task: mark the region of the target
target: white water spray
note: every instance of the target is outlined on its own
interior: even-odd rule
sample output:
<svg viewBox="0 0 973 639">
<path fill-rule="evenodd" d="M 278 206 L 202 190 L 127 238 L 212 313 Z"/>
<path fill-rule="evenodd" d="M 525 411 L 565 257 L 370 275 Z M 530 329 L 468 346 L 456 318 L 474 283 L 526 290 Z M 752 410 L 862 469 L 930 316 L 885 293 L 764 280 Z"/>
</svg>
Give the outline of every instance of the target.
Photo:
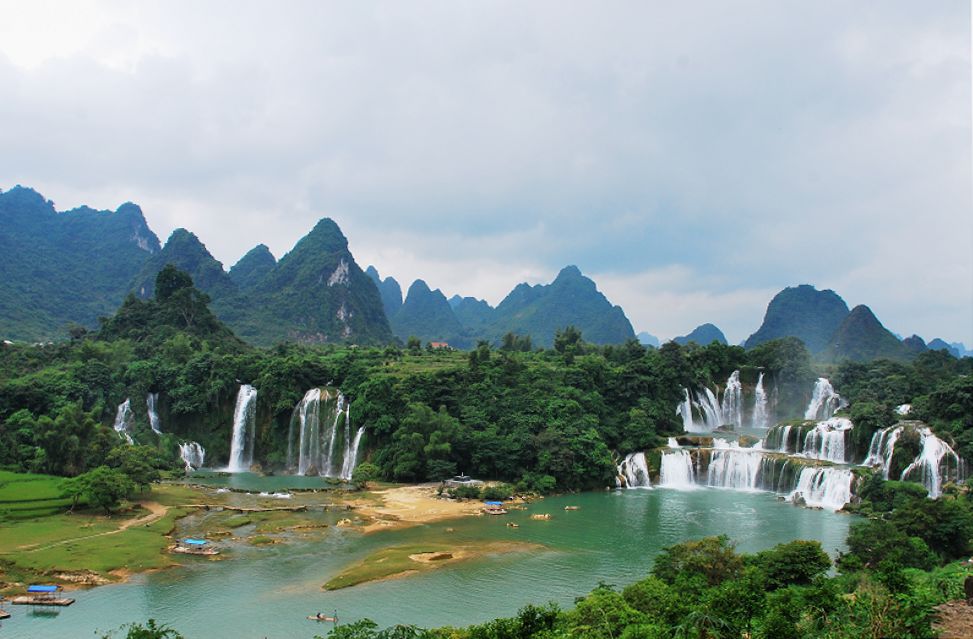
<svg viewBox="0 0 973 639">
<path fill-rule="evenodd" d="M 764 375 L 762 371 L 758 377 L 755 393 L 754 408 L 752 418 L 752 427 L 762 429 L 769 427 L 768 399 L 763 385 Z"/>
<path fill-rule="evenodd" d="M 817 379 L 809 404 L 805 412 L 805 419 L 815 421 L 829 419 L 839 407 L 841 401 L 840 397 L 834 390 L 828 379 L 822 377 Z"/>
<path fill-rule="evenodd" d="M 157 411 L 158 393 L 148 393 L 146 399 L 149 423 L 152 431 L 158 435 L 162 435 L 161 422 Z"/>
<path fill-rule="evenodd" d="M 205 460 L 205 450 L 201 445 L 196 442 L 186 442 L 179 445 L 180 457 L 184 463 L 186 474 L 190 473 L 203 467 Z"/>
<path fill-rule="evenodd" d="M 131 434 L 132 429 L 135 419 L 134 413 L 131 408 L 131 404 L 130 399 L 126 399 L 123 403 L 119 405 L 116 412 L 116 416 L 113 427 L 116 432 L 127 441 L 128 444 L 135 444 Z"/>
</svg>

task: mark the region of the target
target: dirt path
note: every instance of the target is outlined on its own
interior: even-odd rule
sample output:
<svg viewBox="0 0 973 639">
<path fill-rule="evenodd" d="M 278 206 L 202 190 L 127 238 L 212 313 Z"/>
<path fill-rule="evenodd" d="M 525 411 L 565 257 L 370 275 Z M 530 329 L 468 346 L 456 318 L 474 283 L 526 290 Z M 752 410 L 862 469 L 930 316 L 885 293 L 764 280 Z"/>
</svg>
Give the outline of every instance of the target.
<svg viewBox="0 0 973 639">
<path fill-rule="evenodd" d="M 973 607 L 961 600 L 955 600 L 940 605 L 936 609 L 937 615 L 933 627 L 939 634 L 940 639 L 970 639 L 973 635 Z"/>
<path fill-rule="evenodd" d="M 117 529 L 100 533 L 70 538 L 49 544 L 37 547 L 23 546 L 17 549 L 17 552 L 29 553 L 44 550 L 66 544 L 93 538 L 117 534 L 136 526 L 149 525 L 159 520 L 167 514 L 169 507 L 153 501 L 136 502 L 142 507 L 150 511 L 149 513 L 141 517 L 136 518 L 123 521 Z"/>
</svg>

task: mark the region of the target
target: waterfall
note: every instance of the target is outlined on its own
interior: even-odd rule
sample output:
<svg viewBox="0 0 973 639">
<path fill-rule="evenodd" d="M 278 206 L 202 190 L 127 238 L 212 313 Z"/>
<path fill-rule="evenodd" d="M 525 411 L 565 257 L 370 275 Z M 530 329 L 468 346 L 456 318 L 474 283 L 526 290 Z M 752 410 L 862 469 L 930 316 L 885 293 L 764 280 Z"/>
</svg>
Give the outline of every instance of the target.
<svg viewBox="0 0 973 639">
<path fill-rule="evenodd" d="M 716 396 L 710 388 L 704 387 L 699 395 L 699 405 L 704 417 L 705 430 L 711 431 L 724 424 L 721 408 Z"/>
<path fill-rule="evenodd" d="M 892 459 L 896 442 L 904 430 L 904 426 L 895 426 L 877 431 L 873 434 L 868 453 L 863 465 L 868 466 L 881 467 L 883 479 L 888 480 L 890 477 Z"/>
<path fill-rule="evenodd" d="M 755 389 L 755 400 L 752 421 L 753 428 L 767 428 L 769 425 L 769 417 L 767 404 L 768 402 L 766 393 L 763 385 L 764 373 L 760 371 Z"/>
<path fill-rule="evenodd" d="M 912 409 L 912 404 L 903 404 L 895 407 L 895 413 L 900 416 L 905 416 L 910 414 Z"/>
<path fill-rule="evenodd" d="M 118 406 L 114 423 L 114 430 L 130 444 L 135 444 L 131 434 L 132 428 L 134 424 L 135 417 L 131 407 L 130 399 L 126 399 L 123 403 Z"/>
<path fill-rule="evenodd" d="M 351 445 L 350 451 L 343 462 L 341 477 L 350 480 L 356 466 L 358 453 L 361 440 L 365 430 L 365 426 L 361 426 L 357 431 Z"/>
<path fill-rule="evenodd" d="M 201 445 L 196 442 L 186 442 L 179 445 L 179 449 L 180 457 L 185 465 L 185 470 L 187 474 L 202 467 L 205 459 L 205 450 Z"/>
<path fill-rule="evenodd" d="M 922 484 L 927 488 L 930 498 L 938 498 L 942 492 L 943 475 L 941 466 L 945 463 L 946 474 L 949 474 L 949 462 L 953 461 L 954 476 L 959 477 L 962 472 L 962 461 L 952 448 L 942 440 L 935 436 L 928 427 L 922 427 L 918 429 L 921 438 L 922 448 L 918 456 L 902 473 L 901 479 L 905 480 L 918 469 L 919 477 Z"/>
<path fill-rule="evenodd" d="M 162 435 L 162 422 L 159 418 L 159 413 L 155 406 L 159 401 L 159 393 L 150 393 L 145 396 L 145 404 L 149 410 L 149 425 L 152 429 L 152 432 L 158 435 Z"/>
<path fill-rule="evenodd" d="M 851 470 L 831 467 L 807 467 L 802 470 L 795 490 L 786 498 L 791 501 L 803 500 L 804 504 L 811 507 L 818 507 L 836 511 L 841 509 L 851 500 L 852 490 L 853 474 Z"/>
<path fill-rule="evenodd" d="M 820 422 L 811 430 L 807 434 L 804 441 L 803 455 L 811 458 L 841 463 L 848 463 L 846 448 L 847 436 L 853 428 L 852 422 L 845 418 L 832 418 Z"/>
<path fill-rule="evenodd" d="M 238 392 L 234 413 L 230 457 L 227 471 L 232 472 L 245 472 L 249 471 L 253 463 L 255 431 L 255 421 L 257 390 L 248 384 L 242 384 Z"/>
<path fill-rule="evenodd" d="M 737 490 L 750 491 L 759 489 L 758 480 L 759 472 L 764 456 L 758 447 L 750 448 L 742 448 L 735 442 L 728 442 L 720 439 L 716 439 L 712 450 L 706 477 L 706 484 L 711 487 L 728 488 Z"/>
<path fill-rule="evenodd" d="M 828 379 L 821 377 L 816 381 L 810 402 L 805 412 L 805 420 L 816 420 L 814 421 L 830 418 L 838 408 L 841 400 L 839 395 L 834 390 Z"/>
<path fill-rule="evenodd" d="M 723 395 L 721 406 L 721 423 L 718 425 L 731 424 L 737 429 L 742 428 L 742 385 L 740 381 L 740 374 L 739 370 L 735 370 L 727 380 Z"/>
<path fill-rule="evenodd" d="M 661 457 L 659 485 L 663 487 L 685 490 L 691 490 L 696 488 L 695 473 L 691 456 L 688 451 L 680 449 L 672 452 L 664 452 Z"/>
<path fill-rule="evenodd" d="M 677 449 L 681 448 L 681 447 L 675 437 L 669 437 L 667 440 L 667 446 L 670 448 Z"/>
<path fill-rule="evenodd" d="M 629 453 L 618 466 L 619 484 L 621 487 L 632 488 L 650 488 L 650 476 L 645 456 L 643 452 Z"/>
<path fill-rule="evenodd" d="M 359 428 L 352 436 L 349 403 L 340 391 L 333 393 L 327 389 L 311 388 L 294 410 L 290 430 L 297 433 L 297 473 L 303 475 L 319 475 L 349 480 L 354 470 L 364 427 Z M 294 445 L 289 442 L 289 465 L 293 463 Z"/>
<path fill-rule="evenodd" d="M 690 396 L 690 391 L 686 388 L 683 389 L 685 399 L 677 407 L 676 414 L 680 416 L 683 423 L 684 432 L 702 432 L 705 428 L 701 430 L 696 427 L 693 420 L 692 409 L 693 403 Z"/>
</svg>

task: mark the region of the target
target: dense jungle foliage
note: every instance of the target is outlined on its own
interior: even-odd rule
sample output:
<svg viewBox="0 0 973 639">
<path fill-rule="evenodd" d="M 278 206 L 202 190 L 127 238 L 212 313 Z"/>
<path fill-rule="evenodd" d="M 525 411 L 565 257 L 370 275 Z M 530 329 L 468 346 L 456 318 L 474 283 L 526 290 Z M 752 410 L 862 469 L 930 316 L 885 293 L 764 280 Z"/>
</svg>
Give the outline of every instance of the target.
<svg viewBox="0 0 973 639">
<path fill-rule="evenodd" d="M 577 490 L 613 484 L 615 455 L 652 448 L 682 429 L 674 408 L 683 398 L 683 388 L 722 384 L 738 368 L 745 386 L 752 386 L 762 370 L 766 385 L 777 389 L 778 415 L 800 416 L 817 374 L 827 372 L 851 405 L 857 435 L 866 444 L 874 429 L 894 424 L 893 406 L 911 401 L 915 416 L 957 441 L 959 454 L 973 459 L 973 359 L 958 360 L 942 352 L 925 352 L 909 364 L 884 361 L 843 364 L 830 371 L 815 371 L 806 348 L 795 338 L 776 339 L 749 350 L 713 343 L 708 346 L 667 344 L 656 350 L 633 341 L 617 346 L 592 346 L 571 326 L 558 332 L 552 349 L 530 350 L 530 342 L 510 335 L 499 349 L 482 342 L 469 353 L 435 349 L 411 339 L 408 347 L 365 348 L 282 344 L 268 350 L 252 348 L 235 337 L 207 308 L 207 299 L 184 273 L 168 267 L 158 275 L 155 299 L 143 301 L 131 296 L 97 334 L 74 331 L 71 341 L 44 346 L 6 345 L 0 350 L 0 464 L 9 469 L 72 476 L 100 466 L 119 439 L 110 426 L 117 406 L 129 397 L 137 418 L 136 442 L 156 447 L 175 464 L 177 442 L 191 440 L 204 444 L 211 464 L 227 459 L 234 401 L 241 382 L 258 388 L 256 460 L 267 470 L 284 467 L 291 413 L 308 388 L 329 384 L 339 387 L 350 401 L 352 424 L 367 426 L 363 449 L 385 478 L 400 481 L 438 480 L 458 472 L 516 482 L 529 489 Z M 158 393 L 163 436 L 149 430 L 145 400 L 148 393 Z"/>
</svg>

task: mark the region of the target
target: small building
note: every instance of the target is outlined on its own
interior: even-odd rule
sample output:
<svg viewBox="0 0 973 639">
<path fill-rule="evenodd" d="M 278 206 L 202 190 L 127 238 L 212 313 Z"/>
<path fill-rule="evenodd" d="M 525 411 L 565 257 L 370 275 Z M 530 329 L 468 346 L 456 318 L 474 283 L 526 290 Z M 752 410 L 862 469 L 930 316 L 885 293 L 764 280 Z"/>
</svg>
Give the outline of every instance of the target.
<svg viewBox="0 0 973 639">
<path fill-rule="evenodd" d="M 27 594 L 22 596 L 15 597 L 11 603 L 17 605 L 46 606 L 70 606 L 76 600 L 62 597 L 61 593 L 63 589 L 61 585 L 29 585 L 27 589 Z"/>
<path fill-rule="evenodd" d="M 449 349 L 451 348 L 448 342 L 436 341 L 430 341 L 428 346 L 432 349 Z"/>
<path fill-rule="evenodd" d="M 188 554 L 210 556 L 218 555 L 220 551 L 210 546 L 208 541 L 198 539 L 188 538 L 179 541 L 172 551 L 181 554 Z"/>
</svg>

